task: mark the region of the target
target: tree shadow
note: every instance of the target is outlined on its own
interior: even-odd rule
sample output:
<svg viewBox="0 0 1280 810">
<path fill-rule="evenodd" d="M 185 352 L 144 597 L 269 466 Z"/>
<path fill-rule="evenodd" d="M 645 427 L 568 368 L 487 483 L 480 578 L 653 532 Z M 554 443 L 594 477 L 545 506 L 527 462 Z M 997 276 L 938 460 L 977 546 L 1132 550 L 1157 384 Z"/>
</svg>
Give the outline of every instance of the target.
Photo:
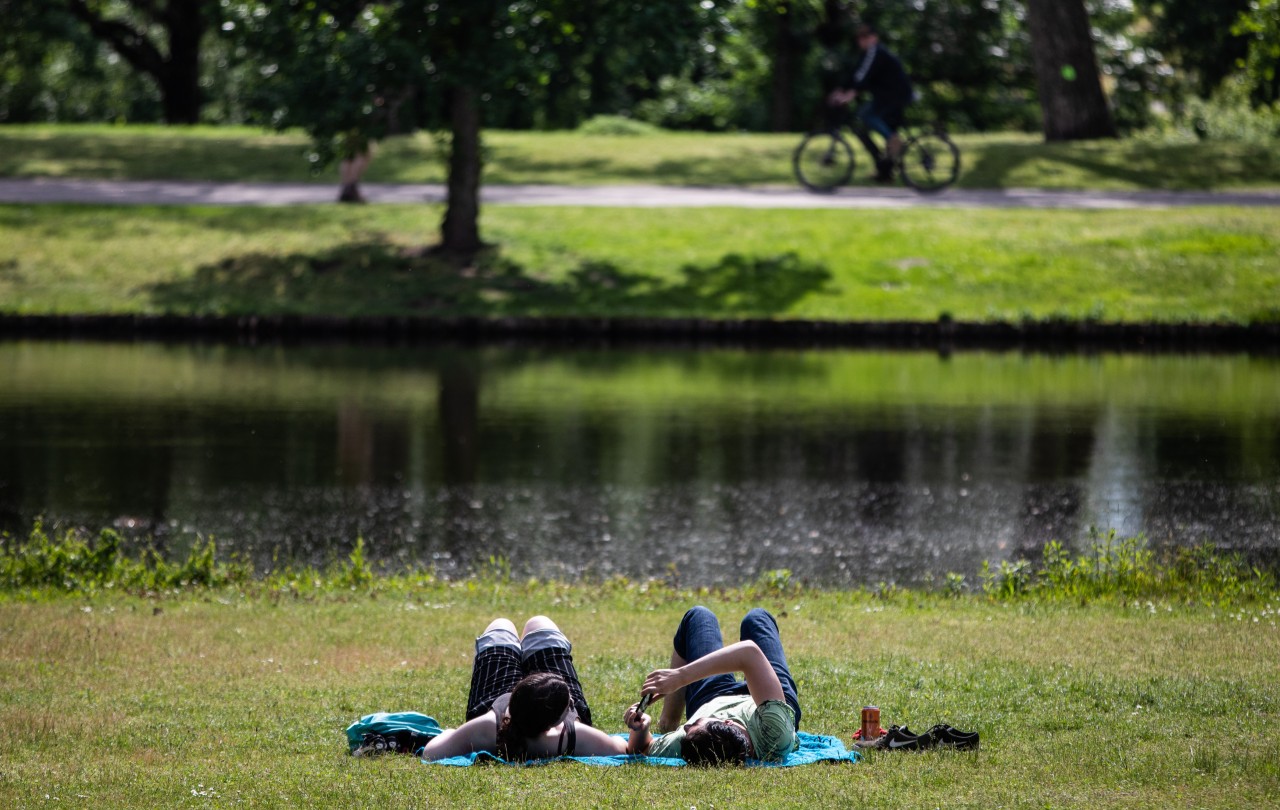
<svg viewBox="0 0 1280 810">
<path fill-rule="evenodd" d="M 686 264 L 669 275 L 648 275 L 624 269 L 613 262 L 585 260 L 562 278 L 553 278 L 504 257 L 500 248 L 488 247 L 471 261 L 461 264 L 431 253 L 399 246 L 378 235 L 322 252 L 283 254 L 249 253 L 198 267 L 191 277 L 151 285 L 146 291 L 154 307 L 167 313 L 201 315 L 326 315 L 352 317 L 463 316 L 716 317 L 769 317 L 785 313 L 806 296 L 830 292 L 832 276 L 828 268 L 790 254 L 755 256 L 731 253 L 709 264 Z"/>
<path fill-rule="evenodd" d="M 972 188 L 1003 188 L 1016 184 L 1014 178 L 1019 170 L 1031 163 L 1040 164 L 1035 174 L 1052 176 L 1055 164 L 1086 181 L 1090 177 L 1116 181 L 1137 188 L 1156 188 L 1193 191 L 1220 189 L 1224 183 L 1250 177 L 1264 183 L 1277 176 L 1280 166 L 1270 151 L 1248 144 L 1219 144 L 1212 151 L 1198 144 L 1126 143 L 1082 141 L 1048 144 L 1041 143 L 1005 144 L 979 151 L 973 163 L 962 171 L 961 185 Z"/>
</svg>

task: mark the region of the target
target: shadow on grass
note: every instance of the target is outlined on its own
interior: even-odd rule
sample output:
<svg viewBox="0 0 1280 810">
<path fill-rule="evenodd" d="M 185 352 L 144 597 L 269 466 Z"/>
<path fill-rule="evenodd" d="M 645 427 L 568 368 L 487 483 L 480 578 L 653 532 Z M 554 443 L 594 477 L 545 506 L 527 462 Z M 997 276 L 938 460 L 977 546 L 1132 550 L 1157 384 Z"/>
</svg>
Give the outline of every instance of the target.
<svg viewBox="0 0 1280 810">
<path fill-rule="evenodd" d="M 1259 185 L 1280 183 L 1280 163 L 1271 152 L 1257 145 L 1221 143 L 1208 148 L 1201 144 L 1166 144 L 1135 142 L 1086 141 L 1069 143 L 1000 144 L 998 148 L 979 149 L 973 162 L 962 174 L 960 185 L 973 188 L 1004 188 L 1018 184 L 1017 173 L 1028 166 L 1032 175 L 1045 181 L 1039 185 L 1054 186 L 1059 175 L 1078 178 L 1080 182 L 1068 184 L 1086 187 L 1099 180 L 1112 181 L 1137 188 L 1154 188 L 1176 190 L 1212 190 L 1238 184 L 1243 177 Z"/>
<path fill-rule="evenodd" d="M 99 179 L 220 181 L 225 182 L 282 181 L 308 182 L 316 180 L 306 159 L 307 143 L 268 138 L 229 137 L 225 139 L 183 137 L 180 133 L 170 136 L 104 135 L 100 133 L 63 133 L 40 135 L 9 132 L 0 137 L 0 177 L 58 176 Z M 336 183 L 336 170 L 331 175 Z"/>
<path fill-rule="evenodd" d="M 254 252 L 199 267 L 192 278 L 152 285 L 148 291 L 156 308 L 177 314 L 389 316 L 507 316 L 530 315 L 610 317 L 769 317 L 785 313 L 806 296 L 830 290 L 831 272 L 824 267 L 789 254 L 762 257 L 728 254 L 708 265 L 685 265 L 669 276 L 660 277 L 631 272 L 610 262 L 584 261 L 562 278 L 549 278 L 503 257 L 499 248 L 490 247 L 464 267 L 434 255 L 397 246 L 378 236 L 322 252 L 279 255 Z"/>
</svg>

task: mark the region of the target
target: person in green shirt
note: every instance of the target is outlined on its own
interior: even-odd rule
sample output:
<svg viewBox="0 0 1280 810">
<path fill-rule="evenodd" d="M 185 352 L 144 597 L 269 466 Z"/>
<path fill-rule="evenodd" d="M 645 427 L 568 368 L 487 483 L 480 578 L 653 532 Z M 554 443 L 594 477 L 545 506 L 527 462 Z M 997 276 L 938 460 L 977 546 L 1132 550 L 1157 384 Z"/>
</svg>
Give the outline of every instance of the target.
<svg viewBox="0 0 1280 810">
<path fill-rule="evenodd" d="M 743 763 L 747 758 L 778 762 L 798 747 L 797 735 L 801 714 L 796 685 L 786 661 L 776 619 L 763 608 L 754 608 L 742 619 L 739 642 L 725 647 L 716 615 L 706 607 L 696 606 L 686 612 L 674 636 L 671 668 L 654 670 L 645 680 L 642 693 L 664 701 L 657 728 L 666 733 L 653 738 L 644 753 L 650 756 L 679 756 L 692 764 Z M 633 715 L 638 707 L 632 705 L 627 716 Z M 682 713 L 689 719 L 681 726 Z M 740 671 L 745 680 L 735 678 Z"/>
</svg>

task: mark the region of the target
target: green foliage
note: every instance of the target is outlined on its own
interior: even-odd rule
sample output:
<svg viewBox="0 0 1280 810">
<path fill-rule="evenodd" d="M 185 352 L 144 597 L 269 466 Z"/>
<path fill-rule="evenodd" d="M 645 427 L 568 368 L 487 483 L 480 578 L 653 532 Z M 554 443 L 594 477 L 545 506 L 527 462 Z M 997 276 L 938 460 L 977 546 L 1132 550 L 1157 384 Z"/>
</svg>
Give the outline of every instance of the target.
<svg viewBox="0 0 1280 810">
<path fill-rule="evenodd" d="M 367 588 L 376 578 L 365 557 L 363 537 L 359 537 L 346 562 L 335 566 L 328 577 L 329 581 L 333 586 L 355 590 L 362 590 Z"/>
<path fill-rule="evenodd" d="M 52 538 L 37 521 L 25 541 L 17 542 L 7 535 L 0 538 L 0 590 L 21 594 L 64 593 L 94 594 L 107 590 L 152 594 L 194 589 L 217 589 L 231 586 L 294 598 L 332 592 L 402 592 L 439 582 L 433 573 L 376 574 L 367 560 L 363 538 L 359 538 L 346 560 L 321 573 L 309 568 L 281 567 L 254 580 L 251 569 L 243 564 L 218 561 L 214 542 L 196 543 L 181 562 L 171 562 L 153 551 L 125 555 L 119 534 L 104 528 L 92 542 L 79 529 L 69 529 Z M 1152 599 L 1226 607 L 1273 598 L 1279 593 L 1275 573 L 1246 564 L 1239 555 L 1222 553 L 1208 545 L 1178 549 L 1162 559 L 1149 549 L 1143 536 L 1118 539 L 1114 531 L 1094 541 L 1089 551 L 1074 556 L 1057 540 L 1046 545 L 1038 568 L 1027 560 L 984 562 L 980 574 L 983 595 L 998 602 L 1037 601 L 1083 603 L 1099 600 L 1130 602 Z M 514 580 L 509 559 L 492 555 L 459 584 L 463 589 L 495 594 L 560 592 L 574 584 Z M 754 581 L 736 589 L 715 589 L 721 598 L 750 601 L 794 600 L 819 591 L 797 580 L 788 568 L 762 572 Z M 613 594 L 643 595 L 660 603 L 711 596 L 709 588 L 686 592 L 659 581 L 637 582 L 614 576 L 595 587 L 598 596 Z M 950 572 L 938 593 L 952 599 L 962 598 L 966 590 L 965 576 Z M 873 591 L 878 600 L 894 602 L 913 594 L 883 582 Z"/>
<path fill-rule="evenodd" d="M 1114 530 L 1100 538 L 1095 534 L 1090 551 L 1074 556 L 1057 540 L 1044 547 L 1042 562 L 1037 569 L 1028 560 L 1001 561 L 997 569 L 985 561 L 981 573 L 983 593 L 1002 601 L 1030 598 L 1052 601 L 1067 601 L 1160 599 L 1217 605 L 1227 605 L 1268 598 L 1277 592 L 1274 573 L 1247 565 L 1239 554 L 1224 554 L 1207 545 L 1177 549 L 1164 560 L 1159 560 L 1142 536 L 1118 539 Z"/>
<path fill-rule="evenodd" d="M 121 536 L 109 529 L 103 529 L 91 541 L 81 529 L 68 528 L 59 536 L 50 537 L 42 522 L 37 521 L 26 539 L 19 541 L 6 534 L 0 537 L 0 590 L 44 590 L 90 593 L 113 589 L 137 592 L 148 592 L 201 587 L 222 587 L 246 582 L 252 574 L 246 565 L 217 561 L 214 540 L 195 544 L 180 562 L 171 561 L 152 551 L 129 556 L 123 552 Z"/>
<path fill-rule="evenodd" d="M 652 135 L 661 131 L 658 127 L 640 120 L 618 115 L 599 115 L 591 118 L 580 125 L 577 130 L 580 134 L 595 136 L 627 136 Z"/>
<path fill-rule="evenodd" d="M 1232 30 L 1233 35 L 1247 38 L 1247 54 L 1241 62 L 1251 86 L 1253 101 L 1268 104 L 1280 103 L 1280 0 L 1254 0 L 1242 11 Z"/>
<path fill-rule="evenodd" d="M 1133 5 L 1143 17 L 1145 32 L 1143 38 L 1166 63 L 1177 67 L 1197 95 L 1208 97 L 1220 83 L 1237 69 L 1237 63 L 1246 53 L 1246 42 L 1232 26 L 1250 6 L 1252 0 L 1216 0 L 1212 3 L 1201 0 L 1135 0 Z"/>
<path fill-rule="evenodd" d="M 1255 106 L 1250 103 L 1248 84 L 1239 78 L 1227 80 L 1209 99 L 1190 99 L 1186 105 L 1184 118 L 1196 137 L 1204 140 L 1248 143 L 1274 148 L 1275 139 L 1280 137 L 1280 105 L 1267 105 Z"/>
</svg>

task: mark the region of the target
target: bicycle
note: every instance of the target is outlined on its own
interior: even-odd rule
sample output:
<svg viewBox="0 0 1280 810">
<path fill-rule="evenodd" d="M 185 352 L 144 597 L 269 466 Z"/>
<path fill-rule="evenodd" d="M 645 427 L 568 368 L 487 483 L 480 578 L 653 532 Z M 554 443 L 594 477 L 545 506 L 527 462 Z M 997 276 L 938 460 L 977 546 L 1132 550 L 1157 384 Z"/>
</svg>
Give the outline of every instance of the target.
<svg viewBox="0 0 1280 810">
<path fill-rule="evenodd" d="M 851 125 L 834 124 L 806 135 L 793 154 L 793 170 L 798 181 L 809 190 L 818 193 L 830 192 L 850 181 L 855 169 L 855 150 L 843 133 L 846 126 L 863 142 L 867 131 L 860 120 L 855 119 Z M 893 163 L 892 170 L 900 176 L 906 185 L 922 193 L 937 192 L 953 184 L 958 177 L 961 163 L 959 151 L 940 124 L 924 127 L 905 127 L 899 132 L 904 144 L 901 154 Z"/>
</svg>

